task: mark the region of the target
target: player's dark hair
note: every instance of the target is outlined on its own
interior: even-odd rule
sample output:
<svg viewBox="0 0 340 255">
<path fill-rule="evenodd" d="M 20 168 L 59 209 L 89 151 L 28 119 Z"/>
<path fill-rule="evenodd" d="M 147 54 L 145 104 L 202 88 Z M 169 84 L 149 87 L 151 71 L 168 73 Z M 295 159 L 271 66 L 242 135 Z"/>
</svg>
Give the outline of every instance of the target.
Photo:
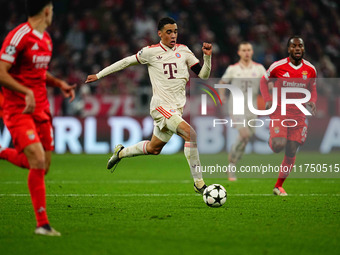
<svg viewBox="0 0 340 255">
<path fill-rule="evenodd" d="M 165 25 L 170 24 L 175 24 L 176 22 L 173 18 L 167 17 L 163 17 L 165 18 L 160 19 L 158 23 L 158 30 L 161 30 Z"/>
<path fill-rule="evenodd" d="M 37 14 L 46 6 L 52 3 L 52 0 L 25 0 L 25 2 L 26 12 L 29 17 L 35 16 Z"/>
<path fill-rule="evenodd" d="M 291 36 L 288 40 L 287 44 L 287 48 L 289 48 L 291 43 L 291 40 L 294 39 L 301 39 L 303 41 L 302 37 L 297 35 L 293 35 L 295 36 Z"/>
<path fill-rule="evenodd" d="M 238 50 L 239 50 L 241 45 L 243 45 L 250 44 L 250 45 L 252 44 L 248 41 L 241 41 L 238 45 Z"/>
</svg>

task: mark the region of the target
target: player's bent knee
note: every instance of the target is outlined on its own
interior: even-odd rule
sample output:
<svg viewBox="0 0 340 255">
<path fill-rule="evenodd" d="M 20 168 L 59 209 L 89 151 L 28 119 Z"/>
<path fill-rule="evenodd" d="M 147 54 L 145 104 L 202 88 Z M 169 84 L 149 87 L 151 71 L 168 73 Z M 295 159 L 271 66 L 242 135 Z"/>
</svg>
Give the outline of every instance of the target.
<svg viewBox="0 0 340 255">
<path fill-rule="evenodd" d="M 194 129 L 192 128 L 190 129 L 189 140 L 191 142 L 196 142 L 197 138 L 197 135 Z"/>
<path fill-rule="evenodd" d="M 285 148 L 286 144 L 286 142 L 284 141 L 273 141 L 272 144 L 272 148 L 275 153 L 279 153 L 280 152 Z"/>
<path fill-rule="evenodd" d="M 274 153 L 278 153 L 282 151 L 284 149 L 282 148 L 273 146 L 272 149 Z"/>
<path fill-rule="evenodd" d="M 29 163 L 30 168 L 41 169 L 45 169 L 46 167 L 46 165 L 45 152 L 37 149 L 32 148 L 28 148 L 25 150 L 25 154 Z"/>
<path fill-rule="evenodd" d="M 45 163 L 45 159 L 43 157 L 40 157 L 36 158 L 32 158 L 28 159 L 30 168 L 39 169 L 45 169 L 46 167 Z"/>
<path fill-rule="evenodd" d="M 249 142 L 250 136 L 242 136 L 240 139 L 241 142 L 247 144 Z"/>
</svg>

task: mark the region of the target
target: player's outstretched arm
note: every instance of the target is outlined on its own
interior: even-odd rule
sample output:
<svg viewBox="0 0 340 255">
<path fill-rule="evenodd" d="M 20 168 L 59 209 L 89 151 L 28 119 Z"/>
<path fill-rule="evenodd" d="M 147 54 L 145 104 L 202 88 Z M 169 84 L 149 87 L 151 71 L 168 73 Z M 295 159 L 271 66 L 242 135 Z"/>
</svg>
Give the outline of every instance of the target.
<svg viewBox="0 0 340 255">
<path fill-rule="evenodd" d="M 117 72 L 126 68 L 140 63 L 138 61 L 135 54 L 131 56 L 127 57 L 120 60 L 105 68 L 98 73 L 96 74 L 89 75 L 86 80 L 85 83 L 90 83 L 102 78 L 112 73 Z"/>
<path fill-rule="evenodd" d="M 231 75 L 232 70 L 230 66 L 226 69 L 226 71 L 225 72 L 219 81 L 219 84 L 229 84 L 232 80 L 232 73 Z M 225 103 L 226 103 L 227 99 L 226 94 L 226 88 L 218 88 L 218 91 L 222 102 Z"/>
<path fill-rule="evenodd" d="M 220 98 L 223 103 L 226 103 L 227 101 L 226 93 L 226 89 L 224 88 L 219 88 L 218 91 Z M 224 83 L 220 83 L 218 84 L 222 84 Z"/>
<path fill-rule="evenodd" d="M 310 101 L 306 104 L 310 109 L 309 110 L 312 114 L 314 117 L 316 114 L 316 108 L 317 94 L 316 83 L 316 79 L 314 79 L 314 81 L 310 88 L 309 89 L 311 93 L 311 97 Z M 316 77 L 316 74 L 315 75 Z"/>
<path fill-rule="evenodd" d="M 212 48 L 212 44 L 208 43 L 203 43 L 202 50 L 204 54 L 203 59 L 204 59 L 204 63 L 198 75 L 201 79 L 208 79 L 210 75 L 211 70 L 211 66 Z"/>
<path fill-rule="evenodd" d="M 12 64 L 2 61 L 0 61 L 0 85 L 5 87 L 11 90 L 16 91 L 20 93 L 25 94 L 25 100 L 26 106 L 23 112 L 25 114 L 29 114 L 34 112 L 35 106 L 35 100 L 33 91 L 17 82 L 8 72 L 9 70 L 12 66 Z"/>
<path fill-rule="evenodd" d="M 265 105 L 265 109 L 267 110 L 271 108 L 272 106 L 272 97 L 269 92 L 269 87 L 271 87 L 272 89 L 273 85 L 272 82 L 266 79 L 266 78 L 265 74 L 260 80 L 260 91 L 263 98 L 266 104 Z"/>
<path fill-rule="evenodd" d="M 53 76 L 51 73 L 47 72 L 46 75 L 46 82 L 48 86 L 56 87 L 60 88 L 65 98 L 70 98 L 69 102 L 71 102 L 74 100 L 75 96 L 75 89 L 77 85 L 76 84 L 70 85 L 64 81 Z"/>
<path fill-rule="evenodd" d="M 315 102 L 309 101 L 311 102 L 309 102 L 306 104 L 310 107 L 310 111 L 314 117 L 316 114 L 316 106 Z"/>
<path fill-rule="evenodd" d="M 268 82 L 265 76 L 263 76 L 260 80 L 260 90 L 263 98 L 266 103 L 269 101 L 272 101 L 272 98 L 270 94 L 269 93 Z"/>
</svg>

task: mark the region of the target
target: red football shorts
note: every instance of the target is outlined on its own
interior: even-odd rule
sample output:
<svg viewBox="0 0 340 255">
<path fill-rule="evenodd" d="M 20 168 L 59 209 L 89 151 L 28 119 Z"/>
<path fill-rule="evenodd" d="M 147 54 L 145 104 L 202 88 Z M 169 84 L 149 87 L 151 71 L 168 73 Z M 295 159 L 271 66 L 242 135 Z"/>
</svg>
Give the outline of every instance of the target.
<svg viewBox="0 0 340 255">
<path fill-rule="evenodd" d="M 295 141 L 302 145 L 303 145 L 306 140 L 307 136 L 307 126 L 306 119 L 303 117 L 289 118 L 283 118 L 283 116 L 271 116 L 271 119 L 276 121 L 271 121 L 270 124 L 270 139 L 277 137 L 284 138 L 291 141 Z M 282 121 L 286 119 L 293 119 L 296 121 L 289 121 L 289 120 L 282 122 Z"/>
<path fill-rule="evenodd" d="M 50 113 L 46 111 L 32 114 L 13 113 L 9 114 L 4 114 L 4 121 L 6 126 L 11 134 L 14 147 L 21 153 L 24 149 L 24 148 L 31 144 L 38 143 L 42 143 L 43 147 L 45 151 L 50 151 L 54 150 L 53 130 L 52 125 L 52 119 Z"/>
</svg>

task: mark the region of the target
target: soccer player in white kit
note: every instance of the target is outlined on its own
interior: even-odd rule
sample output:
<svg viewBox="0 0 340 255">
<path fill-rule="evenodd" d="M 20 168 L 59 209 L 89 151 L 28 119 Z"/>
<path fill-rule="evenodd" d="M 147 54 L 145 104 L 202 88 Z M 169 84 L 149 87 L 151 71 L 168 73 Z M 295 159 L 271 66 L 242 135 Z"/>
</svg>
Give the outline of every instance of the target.
<svg viewBox="0 0 340 255">
<path fill-rule="evenodd" d="M 116 146 L 114 152 L 107 165 L 108 170 L 112 168 L 123 158 L 144 155 L 158 155 L 175 132 L 185 140 L 184 151 L 185 156 L 189 164 L 194 181 L 194 188 L 196 192 L 202 193 L 206 187 L 199 169 L 200 163 L 199 155 L 196 142 L 196 134 L 193 128 L 182 118 L 183 108 L 186 102 L 186 97 L 185 88 L 189 78 L 189 68 L 198 75 L 201 79 L 208 79 L 210 75 L 211 65 L 212 45 L 208 43 L 203 43 L 202 50 L 204 54 L 204 63 L 202 67 L 199 63 L 199 61 L 186 45 L 176 44 L 178 31 L 176 22 L 171 18 L 167 17 L 161 19 L 158 24 L 158 34 L 161 40 L 158 44 L 142 48 L 137 54 L 125 58 L 112 64 L 96 74 L 88 75 L 86 83 L 93 82 L 110 74 L 121 70 L 127 67 L 138 64 L 147 64 L 148 70 L 152 86 L 153 94 L 150 105 L 150 113 L 154 121 L 154 126 L 153 135 L 150 141 L 142 141 L 126 148 L 120 144 Z"/>
<path fill-rule="evenodd" d="M 260 78 L 265 74 L 266 70 L 263 65 L 252 61 L 253 51 L 252 45 L 248 42 L 241 42 L 238 47 L 238 54 L 240 58 L 239 62 L 233 65 L 230 65 L 226 70 L 219 83 L 222 84 L 230 84 L 239 87 L 242 91 L 246 99 L 247 97 L 247 89 L 251 86 L 253 94 L 253 102 L 257 102 L 257 97 L 259 93 Z M 237 163 L 241 158 L 244 152 L 246 146 L 250 138 L 254 135 L 255 131 L 252 127 L 248 126 L 248 120 L 257 118 L 257 116 L 250 111 L 245 99 L 245 106 L 244 104 L 245 114 L 243 115 L 233 115 L 233 99 L 230 93 L 228 101 L 228 109 L 229 115 L 234 123 L 233 126 L 238 129 L 239 134 L 235 142 L 232 146 L 228 159 L 229 160 L 228 175 L 228 179 L 234 182 L 237 178 L 234 170 Z M 219 91 L 220 97 L 223 102 L 227 102 L 225 88 L 220 88 Z"/>
</svg>

